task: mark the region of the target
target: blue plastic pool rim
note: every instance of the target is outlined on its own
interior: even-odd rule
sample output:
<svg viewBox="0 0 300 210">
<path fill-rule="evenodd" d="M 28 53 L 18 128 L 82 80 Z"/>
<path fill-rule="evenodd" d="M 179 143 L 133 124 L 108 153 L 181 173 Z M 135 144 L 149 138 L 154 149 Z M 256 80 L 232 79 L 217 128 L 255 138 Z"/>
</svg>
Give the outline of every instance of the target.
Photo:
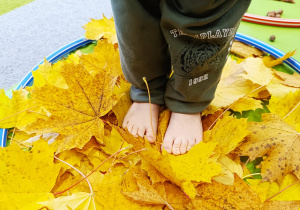
<svg viewBox="0 0 300 210">
<path fill-rule="evenodd" d="M 251 45 L 277 58 L 281 57 L 285 55 L 285 53 L 270 45 L 252 37 L 240 33 L 236 33 L 235 40 Z M 59 49 L 46 57 L 46 60 L 51 63 L 54 63 L 71 52 L 77 49 L 93 42 L 93 40 L 89 40 L 85 38 L 80 38 L 72 42 Z M 19 89 L 29 85 L 33 80 L 32 71 L 38 70 L 38 66 L 44 63 L 44 59 L 39 63 L 28 73 L 14 90 L 19 90 Z M 285 63 L 299 73 L 300 73 L 300 63 L 293 58 L 289 58 L 282 62 Z M 0 146 L 5 148 L 6 144 L 7 134 L 8 133 L 7 129 L 0 129 Z M 12 96 L 10 93 L 9 95 L 10 99 Z"/>
</svg>

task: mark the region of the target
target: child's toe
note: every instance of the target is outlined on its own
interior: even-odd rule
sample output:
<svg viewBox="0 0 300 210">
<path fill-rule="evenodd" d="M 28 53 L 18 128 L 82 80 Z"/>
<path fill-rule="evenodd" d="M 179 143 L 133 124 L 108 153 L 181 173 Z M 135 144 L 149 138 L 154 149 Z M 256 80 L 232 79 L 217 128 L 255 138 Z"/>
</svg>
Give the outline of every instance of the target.
<svg viewBox="0 0 300 210">
<path fill-rule="evenodd" d="M 155 136 L 153 136 L 153 133 L 151 128 L 147 128 L 146 130 L 146 134 L 145 134 L 147 139 L 150 143 L 154 143 L 155 141 Z"/>
<path fill-rule="evenodd" d="M 138 132 L 139 127 L 137 125 L 133 125 L 131 132 L 131 133 L 135 138 L 136 136 L 137 138 Z"/>
<path fill-rule="evenodd" d="M 144 137 L 145 133 L 145 131 L 146 131 L 144 127 L 139 127 L 138 131 L 138 135 L 141 137 Z"/>
<path fill-rule="evenodd" d="M 163 144 L 164 149 L 169 153 L 171 154 L 172 152 L 172 148 L 174 140 L 172 137 L 165 137 Z"/>
<path fill-rule="evenodd" d="M 181 144 L 183 140 L 182 138 L 176 138 L 173 145 L 172 152 L 174 155 L 180 155 L 181 154 L 180 150 Z"/>
<path fill-rule="evenodd" d="M 181 142 L 180 148 L 179 151 L 180 149 L 180 154 L 185 154 L 187 152 L 188 140 L 187 139 L 183 139 Z"/>
</svg>

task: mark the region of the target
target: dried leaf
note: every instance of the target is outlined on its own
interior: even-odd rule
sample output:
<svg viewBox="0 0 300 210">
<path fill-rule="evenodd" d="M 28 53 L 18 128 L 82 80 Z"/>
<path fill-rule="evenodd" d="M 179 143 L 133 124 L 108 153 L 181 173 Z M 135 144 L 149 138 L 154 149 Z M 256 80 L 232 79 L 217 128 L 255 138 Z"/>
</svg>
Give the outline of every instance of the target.
<svg viewBox="0 0 300 210">
<path fill-rule="evenodd" d="M 45 117 L 46 115 L 45 114 L 38 105 L 34 103 L 34 101 L 28 98 L 28 96 L 29 92 L 27 90 L 23 89 L 13 91 L 13 96 L 11 100 L 8 96 L 7 97 L 3 89 L 0 89 L 0 128 L 22 127 L 33 122 L 39 117 Z"/>
<path fill-rule="evenodd" d="M 58 174 L 61 166 L 53 163 L 54 156 L 53 158 L 54 151 L 52 147 L 51 149 L 45 141 L 39 141 L 34 143 L 33 148 L 29 151 L 24 151 L 16 144 L 12 144 L 5 148 L 0 148 L 0 154 L 2 158 L 0 160 L 0 176 L 2 181 L 0 183 L 0 206 L 9 209 L 20 209 L 24 206 L 40 199 L 46 196 L 47 197 L 55 183 Z"/>
<path fill-rule="evenodd" d="M 88 39 L 97 40 L 102 38 L 106 38 L 107 39 L 109 43 L 117 43 L 117 38 L 116 31 L 113 18 L 109 19 L 107 19 L 103 14 L 103 19 L 97 20 L 91 18 L 91 21 L 84 26 L 84 27 L 86 30 L 85 37 Z"/>
<path fill-rule="evenodd" d="M 277 59 L 272 61 L 264 60 L 265 65 L 268 67 L 272 67 L 283 63 L 281 62 L 293 56 L 294 54 L 295 56 L 296 50 L 294 50 L 294 51 L 286 53 L 283 57 Z"/>
<path fill-rule="evenodd" d="M 263 108 L 263 107 L 261 103 L 263 103 L 259 100 L 258 100 L 251 98 L 242 98 L 240 99 L 229 108 L 235 111 L 240 112 L 248 110 L 254 110 L 258 108 Z"/>
<path fill-rule="evenodd" d="M 297 132 L 293 127 L 281 120 L 279 116 L 275 114 L 268 113 L 262 115 L 263 122 L 249 122 L 247 129 L 252 132 L 246 137 L 246 141 L 240 146 L 239 145 L 238 149 L 234 152 L 242 156 L 249 156 L 251 160 L 255 159 L 256 157 L 260 157 L 267 155 L 266 159 L 261 163 L 262 167 L 261 172 L 263 181 L 272 181 L 270 182 L 278 181 L 280 184 L 285 175 L 289 173 L 294 173 L 299 179 L 300 175 L 300 170 L 299 166 L 300 162 L 299 155 L 300 141 L 300 137 Z"/>
<path fill-rule="evenodd" d="M 280 83 L 285 85 L 288 86 L 295 87 L 299 88 L 300 86 L 300 74 L 299 74 L 295 72 L 291 75 L 286 73 L 277 71 L 272 71 L 283 80 L 283 81 Z"/>
<path fill-rule="evenodd" d="M 51 209 L 68 210 L 72 209 L 73 210 L 83 210 L 81 209 L 96 210 L 102 207 L 96 202 L 93 194 L 84 192 L 79 192 L 73 194 L 69 196 L 65 196 L 50 200 L 42 202 L 38 202 L 41 204 Z"/>
<path fill-rule="evenodd" d="M 248 79 L 252 81 L 252 82 L 263 86 L 269 84 L 273 77 L 274 77 L 271 69 L 265 66 L 263 62 L 263 59 L 259 58 L 248 58 L 241 63 L 242 68 L 244 69 L 246 73 L 241 75 L 246 79 Z"/>
<path fill-rule="evenodd" d="M 238 56 L 243 58 L 252 57 L 253 55 L 257 56 L 261 56 L 264 54 L 261 51 L 253 47 L 247 45 L 243 43 L 236 41 L 234 41 L 230 50 L 230 52 L 237 55 Z"/>
<path fill-rule="evenodd" d="M 272 97 L 269 102 L 268 108 L 269 108 L 271 112 L 275 113 L 281 116 L 284 121 L 288 123 L 292 126 L 299 132 L 300 132 L 300 90 L 297 91 L 293 93 L 291 91 L 287 96 L 281 99 L 281 98 Z"/>
</svg>

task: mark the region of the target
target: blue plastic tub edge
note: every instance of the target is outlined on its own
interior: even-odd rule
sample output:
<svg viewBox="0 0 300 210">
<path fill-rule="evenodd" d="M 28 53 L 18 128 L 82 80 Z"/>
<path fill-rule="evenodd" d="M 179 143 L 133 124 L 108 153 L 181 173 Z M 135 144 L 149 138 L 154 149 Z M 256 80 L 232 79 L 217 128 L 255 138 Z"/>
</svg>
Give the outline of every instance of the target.
<svg viewBox="0 0 300 210">
<path fill-rule="evenodd" d="M 236 40 L 253 46 L 275 57 L 275 58 L 282 57 L 285 53 L 275 48 L 270 45 L 252 37 L 239 33 L 237 33 L 235 37 Z M 46 57 L 47 61 L 54 63 L 58 60 L 67 55 L 71 52 L 79 48 L 91 43 L 93 40 L 89 40 L 84 38 L 80 38 L 68 44 Z M 32 72 L 30 71 L 24 78 L 21 82 L 15 89 L 16 90 L 17 90 L 23 87 L 30 85 L 33 80 Z M 299 73 L 300 73 L 300 63 L 296 60 L 293 58 L 288 58 L 288 59 L 284 61 L 284 62 L 292 68 Z M 0 146 L 5 147 L 6 145 L 7 133 L 7 129 L 0 129 Z M 38 66 L 44 62 L 44 60 L 43 60 L 33 68 L 32 71 L 38 70 Z M 13 96 L 9 95 L 10 99 Z"/>
</svg>

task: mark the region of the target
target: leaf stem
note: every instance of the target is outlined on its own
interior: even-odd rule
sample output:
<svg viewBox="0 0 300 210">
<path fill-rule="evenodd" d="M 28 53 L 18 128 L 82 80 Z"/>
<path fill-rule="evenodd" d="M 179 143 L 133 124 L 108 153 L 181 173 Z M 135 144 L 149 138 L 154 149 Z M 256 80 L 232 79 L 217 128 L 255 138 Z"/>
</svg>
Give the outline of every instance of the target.
<svg viewBox="0 0 300 210">
<path fill-rule="evenodd" d="M 244 170 L 246 166 L 250 160 L 250 157 L 249 157 L 246 162 L 242 169 L 244 172 Z"/>
<path fill-rule="evenodd" d="M 114 157 L 114 159 L 111 164 L 109 169 L 108 172 L 110 172 L 112 167 L 113 166 L 116 159 L 119 153 Z M 120 150 L 122 148 L 125 141 L 125 139 L 124 139 L 119 149 Z"/>
<path fill-rule="evenodd" d="M 99 168 L 111 158 L 119 153 L 124 150 L 128 148 L 127 147 L 125 148 L 121 148 L 123 149 L 119 150 L 113 154 L 105 160 L 91 172 L 86 176 L 70 187 L 60 192 L 54 193 L 53 194 L 53 195 L 57 195 L 65 192 L 72 188 L 78 184 L 82 181 L 84 180 L 97 170 L 99 169 L 97 168 Z"/>
<path fill-rule="evenodd" d="M 84 177 L 86 176 L 79 170 L 70 164 L 66 162 L 55 156 L 54 157 L 54 158 L 64 163 L 69 166 L 75 170 Z M 93 194 L 94 192 L 90 183 L 88 179 L 86 178 L 85 178 L 90 188 L 90 193 Z"/>
<path fill-rule="evenodd" d="M 149 87 L 147 82 L 146 77 L 143 77 L 143 81 L 145 82 L 147 88 L 149 100 L 150 114 L 151 127 L 153 136 L 154 140 L 155 138 L 155 143 L 157 147 L 158 151 L 160 151 L 159 147 L 156 140 L 156 136 L 154 132 L 152 120 L 152 116 L 151 105 L 151 100 Z"/>
<path fill-rule="evenodd" d="M 281 193 L 287 189 L 293 186 L 294 185 L 295 185 L 300 182 L 300 180 L 299 180 L 294 183 L 286 187 L 277 193 L 265 200 L 264 202 L 268 202 L 269 201 L 273 198 Z"/>
<path fill-rule="evenodd" d="M 27 111 L 33 108 L 38 107 L 36 106 L 29 108 L 25 110 L 23 110 L 12 115 L 0 120 L 0 122 L 5 120 L 9 118 L 19 114 L 23 112 Z"/>
<path fill-rule="evenodd" d="M 242 178 L 242 179 L 253 176 L 254 175 L 261 175 L 261 173 L 252 173 L 254 174 L 249 174 L 243 177 Z"/>
<path fill-rule="evenodd" d="M 121 160 L 132 154 L 137 153 L 141 151 L 145 151 L 149 149 L 147 148 L 142 148 L 142 149 L 132 152 L 123 157 L 117 160 Z"/>
<path fill-rule="evenodd" d="M 297 105 L 284 117 L 282 118 L 284 119 L 289 115 L 300 105 L 300 100 Z"/>
<path fill-rule="evenodd" d="M 212 123 L 208 129 L 209 131 L 215 123 L 216 123 L 219 118 L 223 116 L 225 112 L 226 112 L 234 105 L 236 101 L 239 101 L 237 100 L 233 102 L 229 107 L 224 110 L 222 114 L 218 116 L 216 120 Z M 261 88 L 262 87 L 266 86 L 265 85 L 261 85 L 261 86 L 253 90 L 241 98 L 244 98 L 253 92 Z"/>
</svg>

